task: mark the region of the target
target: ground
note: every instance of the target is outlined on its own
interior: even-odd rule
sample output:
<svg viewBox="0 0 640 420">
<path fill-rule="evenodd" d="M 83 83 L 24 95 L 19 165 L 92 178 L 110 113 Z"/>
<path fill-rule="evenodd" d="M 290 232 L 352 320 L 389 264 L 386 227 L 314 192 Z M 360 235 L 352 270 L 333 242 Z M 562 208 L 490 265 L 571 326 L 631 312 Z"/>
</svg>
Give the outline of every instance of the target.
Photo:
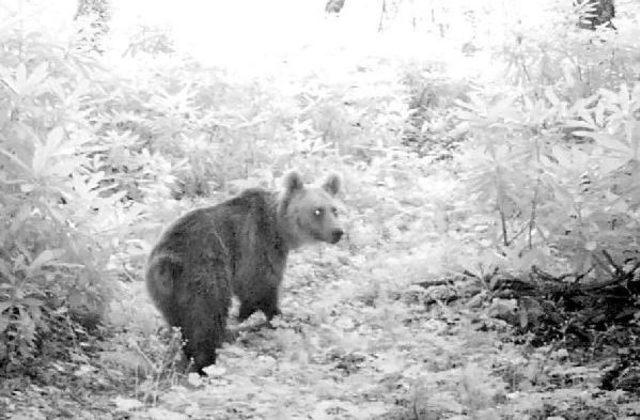
<svg viewBox="0 0 640 420">
<path fill-rule="evenodd" d="M 208 369 L 209 377 L 183 376 L 169 369 L 153 372 L 147 364 L 160 361 L 157 352 L 167 352 L 166 341 L 159 341 L 154 333 L 134 340 L 131 330 L 114 339 L 116 352 L 102 351 L 101 358 L 58 365 L 68 386 L 19 386 L 21 392 L 3 395 L 4 413 L 11 413 L 13 419 L 50 417 L 164 419 L 191 418 L 239 419 L 262 418 L 336 419 L 527 418 L 619 418 L 639 412 L 640 406 L 622 392 L 607 393 L 595 388 L 601 373 L 598 366 L 574 366 L 560 344 L 533 349 L 521 338 L 515 344 L 512 329 L 504 322 L 490 317 L 479 299 L 459 300 L 449 305 L 444 303 L 452 293 L 458 293 L 453 286 L 424 287 L 447 276 L 432 274 L 442 264 L 441 239 L 414 250 L 377 253 L 370 248 L 359 254 L 347 245 L 335 248 L 325 246 L 310 248 L 292 255 L 285 281 L 282 303 L 283 316 L 272 329 L 263 326 L 264 318 L 257 314 L 240 326 L 231 322 L 232 329 L 239 331 L 237 340 L 223 347 L 217 364 Z M 146 319 L 139 331 L 155 331 L 163 322 L 147 298 L 140 282 L 128 286 L 127 306 L 134 307 L 134 319 Z M 471 289 L 478 286 L 468 282 L 461 287 Z"/>
</svg>

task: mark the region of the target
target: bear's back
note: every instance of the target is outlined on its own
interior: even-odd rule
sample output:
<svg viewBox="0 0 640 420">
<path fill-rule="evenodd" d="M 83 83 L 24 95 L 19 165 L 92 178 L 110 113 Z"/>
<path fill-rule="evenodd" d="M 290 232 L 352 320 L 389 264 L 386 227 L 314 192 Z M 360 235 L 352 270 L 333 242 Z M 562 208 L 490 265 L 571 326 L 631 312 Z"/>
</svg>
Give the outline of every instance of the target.
<svg viewBox="0 0 640 420">
<path fill-rule="evenodd" d="M 252 188 L 244 191 L 237 196 L 216 205 L 196 209 L 187 213 L 174 222 L 163 234 L 151 254 L 169 253 L 180 257 L 185 262 L 193 258 L 199 259 L 198 254 L 212 248 L 221 248 L 228 252 L 234 253 L 240 239 L 244 236 L 257 234 L 264 238 L 268 237 L 277 236 L 275 221 L 276 217 L 277 195 L 273 192 L 258 188 Z"/>
</svg>

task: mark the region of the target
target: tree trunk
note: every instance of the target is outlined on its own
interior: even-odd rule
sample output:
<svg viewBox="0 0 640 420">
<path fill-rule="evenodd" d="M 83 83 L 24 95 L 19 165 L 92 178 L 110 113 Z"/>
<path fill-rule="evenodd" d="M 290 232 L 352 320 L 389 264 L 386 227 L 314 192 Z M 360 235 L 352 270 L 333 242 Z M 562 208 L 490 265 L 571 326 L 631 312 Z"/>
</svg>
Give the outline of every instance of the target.
<svg viewBox="0 0 640 420">
<path fill-rule="evenodd" d="M 578 25 L 580 28 L 594 30 L 599 26 L 604 25 L 609 28 L 616 29 L 611 20 L 615 17 L 615 7 L 614 0 L 575 0 L 574 4 L 578 7 L 579 15 L 579 21 Z"/>
<path fill-rule="evenodd" d="M 328 13 L 332 13 L 339 14 L 344 5 L 345 1 L 346 0 L 328 0 L 326 4 L 325 11 Z"/>
<path fill-rule="evenodd" d="M 105 37 L 109 31 L 109 22 L 111 18 L 111 0 L 78 0 L 77 10 L 74 19 L 77 21 L 86 19 L 88 25 L 82 25 L 78 32 L 81 46 L 86 49 L 95 51 L 101 54 L 104 52 L 103 43 Z"/>
</svg>

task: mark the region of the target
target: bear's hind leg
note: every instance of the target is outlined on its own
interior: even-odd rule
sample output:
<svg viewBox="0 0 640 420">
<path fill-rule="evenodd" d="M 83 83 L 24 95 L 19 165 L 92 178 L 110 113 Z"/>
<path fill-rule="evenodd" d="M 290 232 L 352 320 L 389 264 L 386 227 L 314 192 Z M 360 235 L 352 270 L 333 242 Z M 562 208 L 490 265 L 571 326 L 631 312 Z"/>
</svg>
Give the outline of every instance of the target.
<svg viewBox="0 0 640 420">
<path fill-rule="evenodd" d="M 226 338 L 225 323 L 220 319 L 214 319 L 203 323 L 193 336 L 187 338 L 184 348 L 185 356 L 192 362 L 191 367 L 191 371 L 204 375 L 203 368 L 216 363 L 216 350 L 221 347 L 222 341 Z"/>
<path fill-rule="evenodd" d="M 222 343 L 227 338 L 226 323 L 230 301 L 230 294 L 223 281 L 213 284 L 217 289 L 209 290 L 206 294 L 202 292 L 194 299 L 189 302 L 188 326 L 183 331 L 183 336 L 187 341 L 184 348 L 184 353 L 188 358 L 193 360 L 192 370 L 203 375 L 203 368 L 216 362 L 216 350 L 221 347 Z"/>
</svg>

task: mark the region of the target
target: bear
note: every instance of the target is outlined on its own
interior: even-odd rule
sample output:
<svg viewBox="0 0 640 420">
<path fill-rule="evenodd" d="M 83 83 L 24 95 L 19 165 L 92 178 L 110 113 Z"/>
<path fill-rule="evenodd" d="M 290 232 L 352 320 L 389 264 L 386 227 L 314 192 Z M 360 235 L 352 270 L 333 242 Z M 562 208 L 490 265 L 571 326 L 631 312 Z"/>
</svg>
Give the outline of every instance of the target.
<svg viewBox="0 0 640 420">
<path fill-rule="evenodd" d="M 336 244 L 345 233 L 339 222 L 336 199 L 341 187 L 341 180 L 336 174 L 329 175 L 321 186 L 306 186 L 298 172 L 292 171 L 285 176 L 281 192 L 255 188 L 246 189 L 235 197 L 216 205 L 195 209 L 180 217 L 165 230 L 150 254 L 146 272 L 146 286 L 153 302 L 170 326 L 181 328 L 183 340 L 183 353 L 194 371 L 204 376 L 203 368 L 216 362 L 216 352 L 227 335 L 226 323 L 233 294 L 240 302 L 238 321 L 244 321 L 258 310 L 263 312 L 268 322 L 281 313 L 279 305 L 279 292 L 289 252 L 306 244 L 317 242 Z"/>
</svg>

